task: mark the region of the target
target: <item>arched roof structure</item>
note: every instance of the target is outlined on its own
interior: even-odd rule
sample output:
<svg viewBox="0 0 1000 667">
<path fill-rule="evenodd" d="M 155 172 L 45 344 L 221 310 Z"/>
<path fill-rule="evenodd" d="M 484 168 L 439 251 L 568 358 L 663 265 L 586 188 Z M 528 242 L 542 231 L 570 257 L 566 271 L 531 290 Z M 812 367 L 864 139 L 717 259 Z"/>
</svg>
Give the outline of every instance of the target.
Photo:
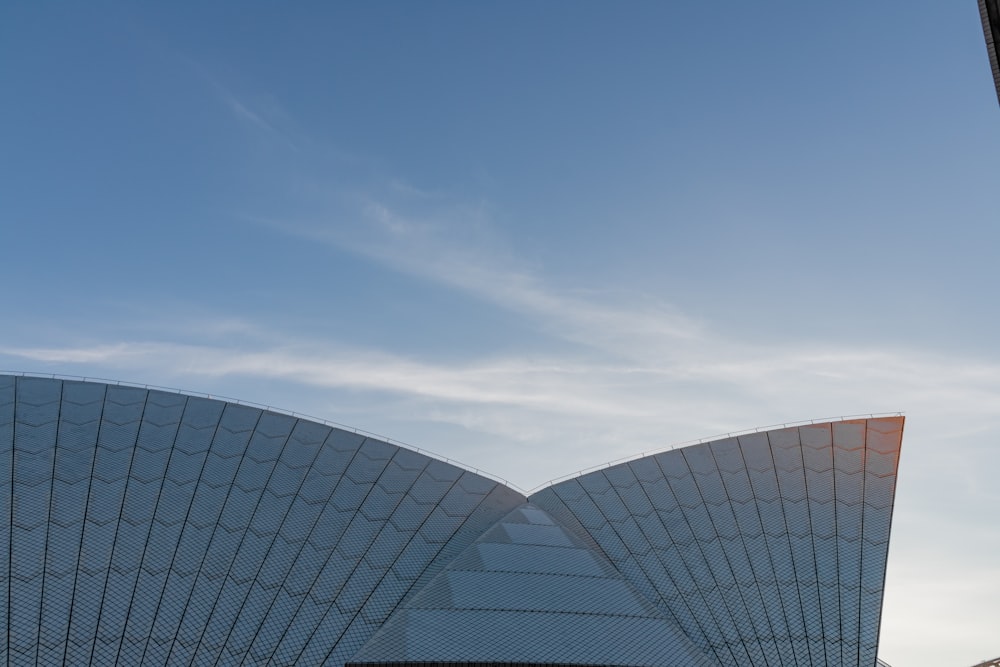
<svg viewBox="0 0 1000 667">
<path fill-rule="evenodd" d="M 659 665 L 874 665 L 902 418 L 856 420 L 784 429 L 664 452 L 560 482 L 527 498 L 500 482 L 382 440 L 255 407 L 143 388 L 22 376 L 0 376 L 0 517 L 0 624 L 8 628 L 0 659 L 11 665 L 572 664 Z"/>
<path fill-rule="evenodd" d="M 561 482 L 532 496 L 531 501 L 592 537 L 620 571 L 685 632 L 708 655 L 722 665 L 874 665 L 876 655 L 891 516 L 903 419 L 895 417 L 809 425 L 741 436 L 649 456 Z"/>
</svg>

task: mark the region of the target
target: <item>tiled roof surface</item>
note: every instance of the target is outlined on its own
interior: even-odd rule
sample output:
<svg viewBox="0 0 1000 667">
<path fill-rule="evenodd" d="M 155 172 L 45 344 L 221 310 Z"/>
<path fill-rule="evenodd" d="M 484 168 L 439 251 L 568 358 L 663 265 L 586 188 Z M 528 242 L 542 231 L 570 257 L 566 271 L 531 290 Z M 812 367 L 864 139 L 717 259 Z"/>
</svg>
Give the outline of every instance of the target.
<svg viewBox="0 0 1000 667">
<path fill-rule="evenodd" d="M 657 454 L 562 482 L 531 496 L 530 500 L 569 526 L 576 525 L 592 537 L 616 568 L 707 654 L 722 665 L 871 665 L 875 664 L 890 523 L 903 422 L 901 416 L 811 425 L 743 436 Z"/>
<path fill-rule="evenodd" d="M 609 665 L 645 665 L 707 667 L 713 664 L 678 629 L 621 577 L 606 559 L 536 506 L 525 505 L 509 514 L 455 560 L 431 582 L 402 606 L 352 661 L 359 663 L 438 661 L 442 662 Z"/>
<path fill-rule="evenodd" d="M 159 664 L 215 663 L 344 664 L 423 575 L 430 576 L 524 498 L 493 481 L 414 452 L 318 424 L 239 405 L 136 388 L 22 377 L 0 377 L 0 512 L 11 523 L 0 532 L 0 625 L 9 628 L 0 661 L 10 665 Z"/>
<path fill-rule="evenodd" d="M 730 665 L 874 665 L 902 417 L 815 424 L 720 440 L 632 460 L 556 484 L 527 498 L 496 481 L 387 442 L 261 408 L 149 389 L 68 380 L 0 376 L 0 513 L 9 523 L 0 532 L 0 625 L 8 629 L 0 661 L 10 665 L 325 664 L 402 662 L 693 666 Z"/>
</svg>

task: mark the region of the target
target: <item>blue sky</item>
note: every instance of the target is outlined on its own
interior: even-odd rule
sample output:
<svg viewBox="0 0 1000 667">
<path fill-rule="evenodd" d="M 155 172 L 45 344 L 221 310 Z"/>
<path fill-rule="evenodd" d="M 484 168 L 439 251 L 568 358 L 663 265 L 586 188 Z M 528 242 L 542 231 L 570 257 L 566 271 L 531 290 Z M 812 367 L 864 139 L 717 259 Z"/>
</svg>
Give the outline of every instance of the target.
<svg viewBox="0 0 1000 667">
<path fill-rule="evenodd" d="M 718 433 L 804 419 L 903 410 L 907 418 L 880 654 L 896 667 L 962 666 L 1000 653 L 1000 527 L 995 472 L 1000 466 L 1000 355 L 995 351 L 1000 117 L 975 2 L 681 2 L 319 3 L 3 4 L 0 15 L 0 281 L 0 367 L 20 371 L 95 376 L 232 396 L 352 424 L 481 467 L 525 489 L 588 466 Z"/>
</svg>

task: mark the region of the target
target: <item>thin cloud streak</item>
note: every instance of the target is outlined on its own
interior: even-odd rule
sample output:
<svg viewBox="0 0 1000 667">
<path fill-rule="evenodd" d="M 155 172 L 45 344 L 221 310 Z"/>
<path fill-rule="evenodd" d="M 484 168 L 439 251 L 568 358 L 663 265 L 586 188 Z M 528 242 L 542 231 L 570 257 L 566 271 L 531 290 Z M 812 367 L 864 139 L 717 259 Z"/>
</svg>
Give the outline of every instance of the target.
<svg viewBox="0 0 1000 667">
<path fill-rule="evenodd" d="M 258 131 L 278 139 L 289 149 L 298 152 L 299 148 L 289 137 L 285 132 L 277 127 L 275 123 L 267 119 L 265 114 L 235 94 L 230 88 L 226 86 L 203 65 L 187 56 L 179 56 L 180 61 L 193 70 L 208 86 L 216 98 L 237 118 L 249 124 Z"/>
<path fill-rule="evenodd" d="M 338 250 L 356 253 L 391 269 L 451 288 L 505 309 L 555 339 L 549 353 L 492 355 L 458 361 L 432 361 L 402 357 L 389 351 L 301 339 L 242 320 L 233 320 L 247 335 L 237 341 L 208 336 L 184 336 L 187 344 L 150 338 L 95 345 L 8 348 L 0 354 L 49 364 L 96 364 L 182 378 L 270 378 L 301 386 L 357 392 L 377 392 L 420 403 L 420 410 L 406 416 L 418 422 L 433 413 L 437 419 L 521 441 L 558 435 L 565 428 L 597 452 L 603 446 L 613 458 L 622 454 L 615 436 L 650 448 L 671 432 L 682 438 L 801 418 L 917 409 L 937 423 L 946 416 L 971 415 L 987 429 L 1000 420 L 1000 366 L 974 359 L 958 359 L 926 350 L 804 342 L 780 346 L 745 343 L 652 300 L 622 299 L 608 292 L 557 291 L 515 258 L 492 233 L 485 207 L 452 202 L 444 195 L 428 195 L 393 181 L 385 190 L 398 193 L 415 213 L 399 214 L 388 204 L 364 195 L 347 198 L 361 222 L 353 226 L 268 224 L 286 233 L 321 241 Z"/>
<path fill-rule="evenodd" d="M 349 228 L 270 221 L 266 224 L 282 231 L 329 244 L 333 248 L 358 254 L 394 270 L 460 291 L 528 318 L 542 330 L 559 338 L 619 356 L 647 359 L 649 354 L 669 344 L 677 345 L 696 340 L 707 334 L 702 324 L 677 312 L 665 304 L 650 299 L 640 302 L 619 294 L 586 292 L 567 293 L 551 289 L 531 271 L 499 252 L 493 243 L 469 242 L 470 230 L 488 228 L 477 208 L 457 206 L 424 220 L 397 214 L 388 205 L 368 200 L 360 206 L 361 225 Z M 464 235 L 466 243 L 456 242 L 451 237 Z"/>
<path fill-rule="evenodd" d="M 571 413 L 582 411 L 628 417 L 638 413 L 623 407 L 619 409 L 567 392 L 584 375 L 600 375 L 609 371 L 593 367 L 552 362 L 537 364 L 529 360 L 512 360 L 463 365 L 435 365 L 416 362 L 369 350 L 303 349 L 292 350 L 281 348 L 236 351 L 223 347 L 141 342 L 66 348 L 0 348 L 0 354 L 45 363 L 101 363 L 121 368 L 158 367 L 160 371 L 171 369 L 177 374 L 212 377 L 241 376 L 270 377 L 319 387 L 374 390 L 461 403 L 493 403 Z"/>
<path fill-rule="evenodd" d="M 98 364 L 123 369 L 147 370 L 176 377 L 245 377 L 270 378 L 319 388 L 382 392 L 432 403 L 442 413 L 466 411 L 469 405 L 513 414 L 520 410 L 537 418 L 575 418 L 583 423 L 634 422 L 641 430 L 670 422 L 717 424 L 730 429 L 754 426 L 761 417 L 778 421 L 841 414 L 909 409 L 941 417 L 978 415 L 980 425 L 994 423 L 1000 418 L 1000 367 L 973 360 L 946 359 L 929 354 L 841 349 L 759 349 L 748 359 L 735 356 L 734 351 L 708 344 L 698 351 L 702 362 L 680 358 L 646 368 L 567 357 L 506 357 L 467 362 L 419 362 L 374 350 L 301 342 L 290 344 L 288 338 L 280 347 L 264 341 L 242 349 L 213 345 L 187 345 L 159 342 L 128 342 L 87 347 L 0 349 L 4 356 L 48 364 Z M 753 423 L 733 424 L 735 418 L 755 419 Z"/>
</svg>

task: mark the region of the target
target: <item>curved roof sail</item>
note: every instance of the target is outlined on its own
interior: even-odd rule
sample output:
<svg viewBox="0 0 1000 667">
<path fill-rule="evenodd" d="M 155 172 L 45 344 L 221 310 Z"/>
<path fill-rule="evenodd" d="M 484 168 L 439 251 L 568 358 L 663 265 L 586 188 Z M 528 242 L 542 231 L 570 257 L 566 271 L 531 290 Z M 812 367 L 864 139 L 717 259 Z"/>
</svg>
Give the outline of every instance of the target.
<svg viewBox="0 0 1000 667">
<path fill-rule="evenodd" d="M 747 435 L 669 451 L 617 465 L 556 484 L 531 496 L 529 500 L 567 525 L 576 526 L 594 539 L 618 570 L 683 629 L 692 641 L 721 665 L 873 665 L 876 658 L 887 552 L 903 417 L 893 417 L 817 424 Z"/>
<path fill-rule="evenodd" d="M 750 665 L 874 665 L 903 418 L 849 420 L 749 434 L 653 454 L 560 482 L 527 497 L 496 480 L 386 441 L 257 407 L 139 387 L 22 376 L 0 376 L 0 518 L 0 625 L 8 629 L 0 660 L 7 664 L 350 664 L 461 663 L 652 665 L 695 667 Z"/>
</svg>

